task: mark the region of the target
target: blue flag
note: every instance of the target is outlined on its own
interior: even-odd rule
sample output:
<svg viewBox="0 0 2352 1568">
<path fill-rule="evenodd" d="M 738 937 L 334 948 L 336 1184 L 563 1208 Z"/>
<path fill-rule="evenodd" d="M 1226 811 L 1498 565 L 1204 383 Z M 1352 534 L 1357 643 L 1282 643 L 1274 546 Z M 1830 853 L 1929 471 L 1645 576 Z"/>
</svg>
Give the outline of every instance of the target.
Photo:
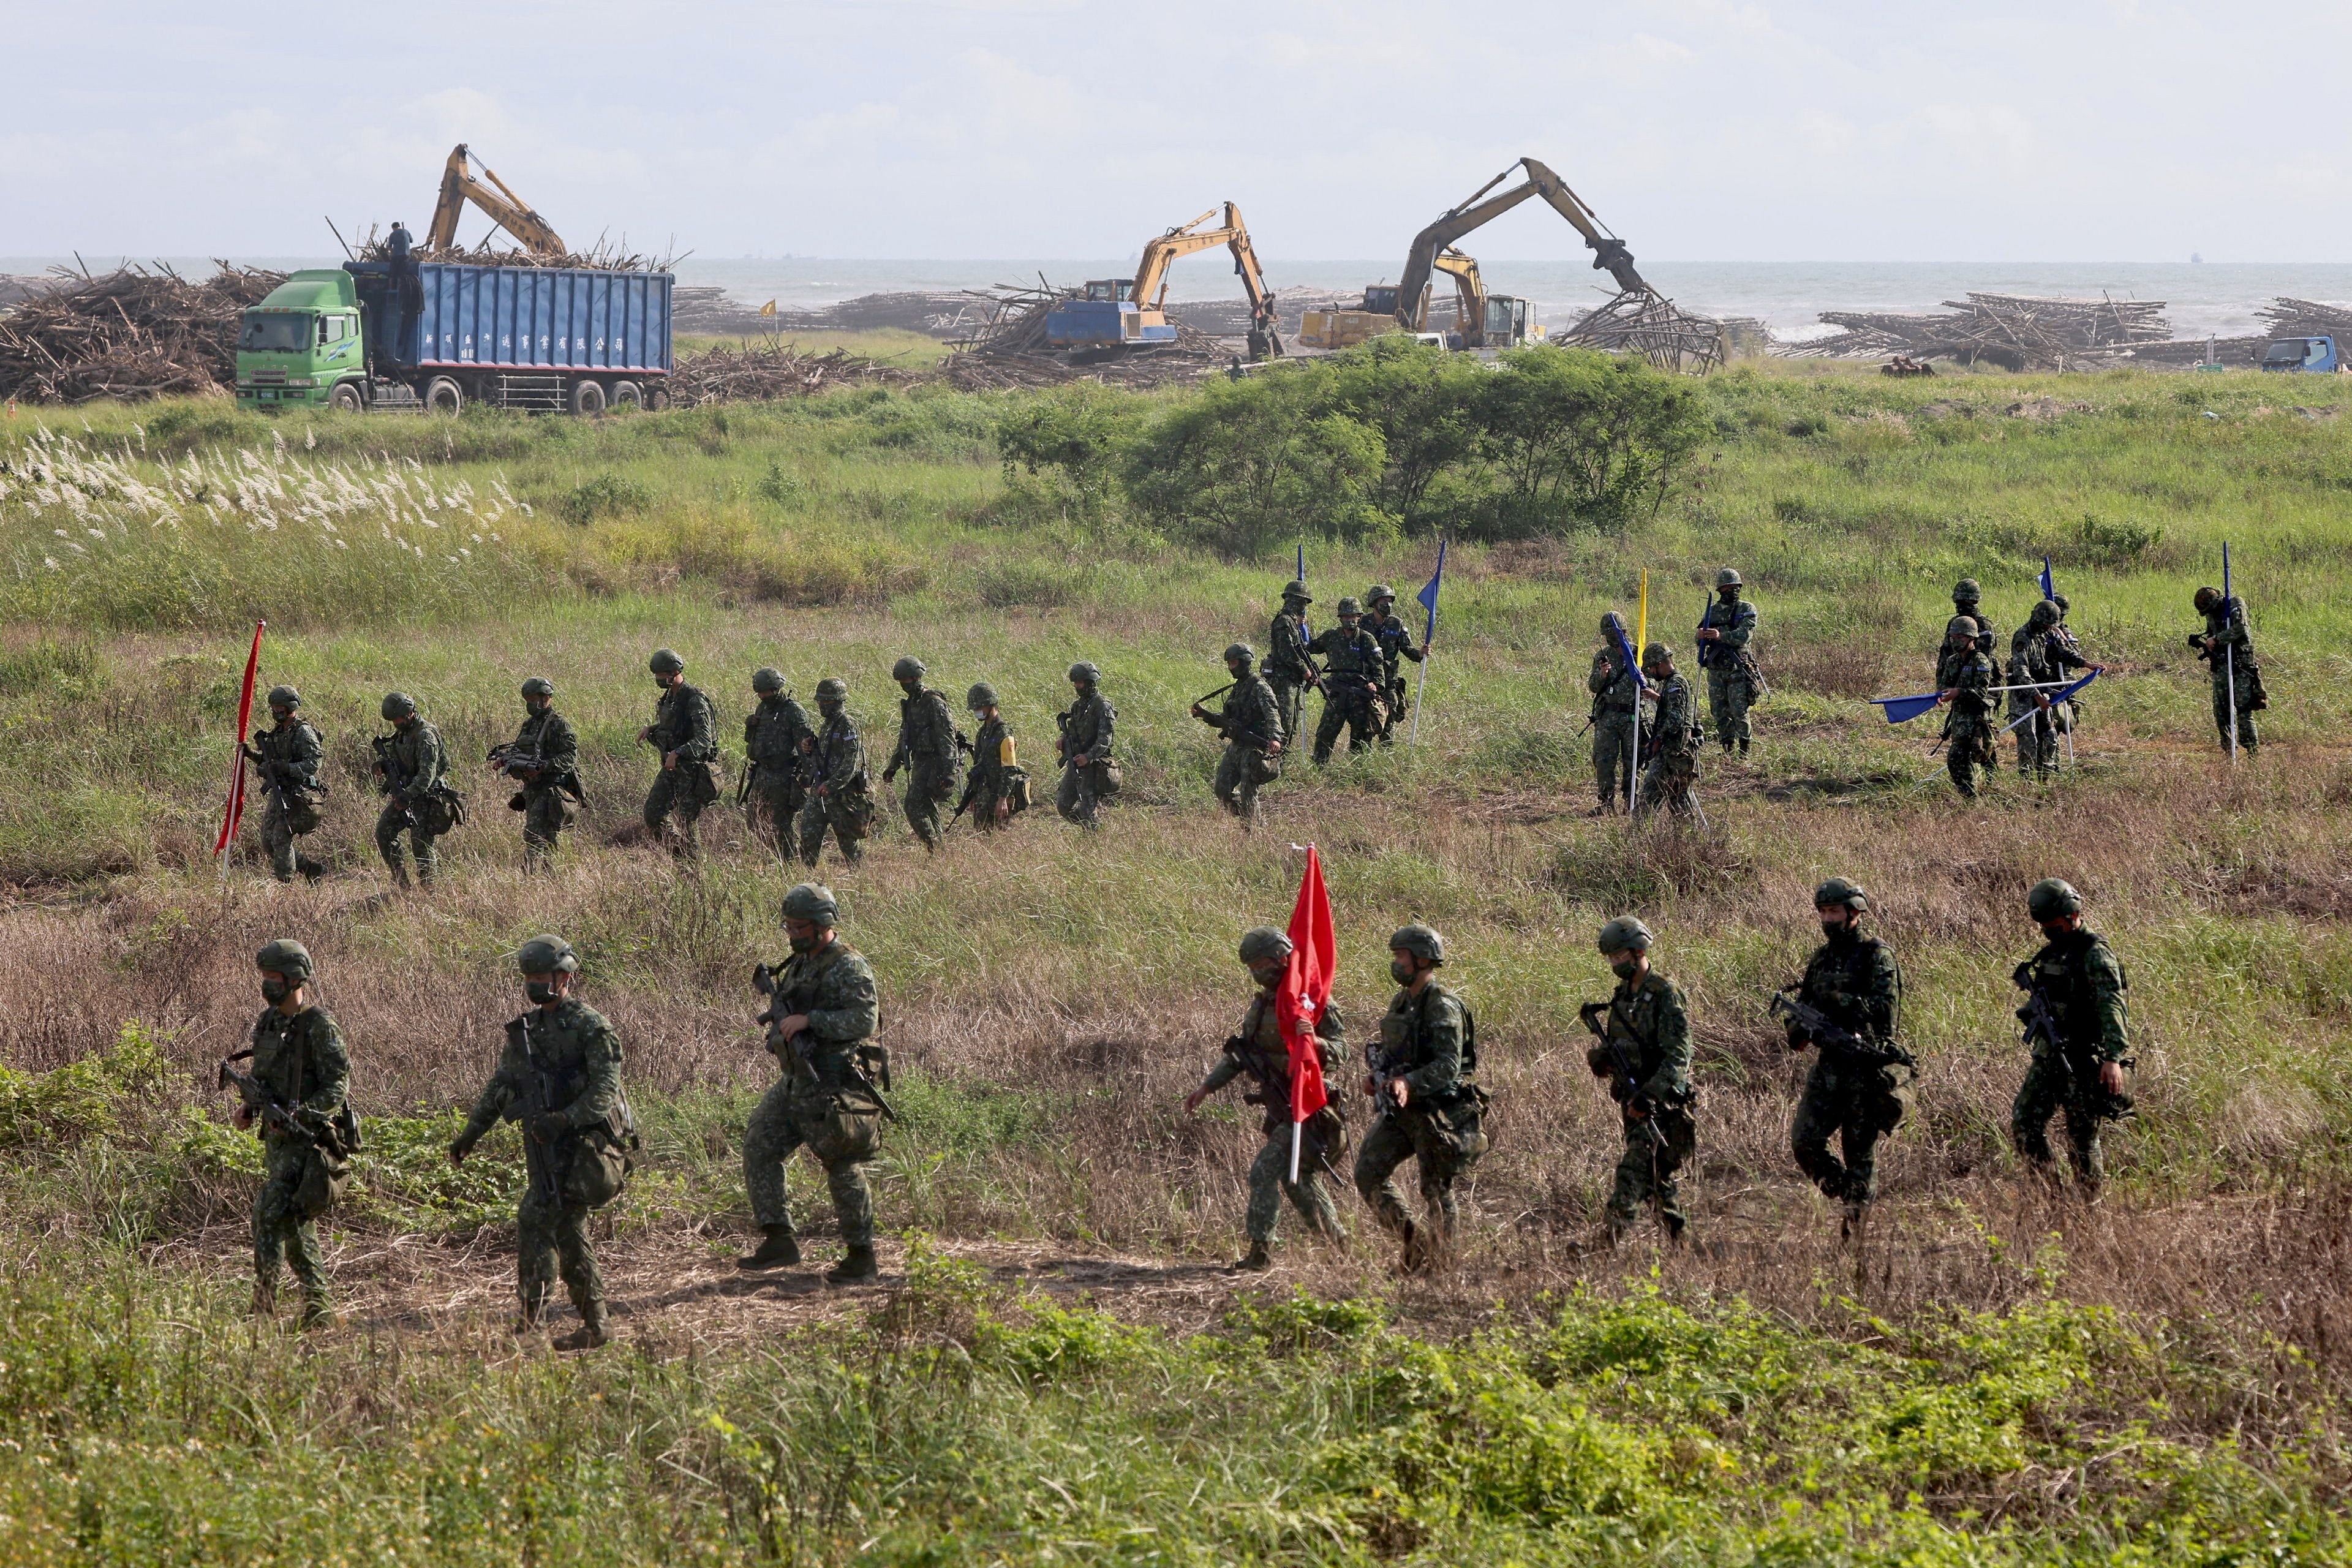
<svg viewBox="0 0 2352 1568">
<path fill-rule="evenodd" d="M 2045 600 L 2053 600 L 2057 596 L 2050 558 L 2045 554 L 2043 566 L 2039 577 L 2042 597 Z"/>
<path fill-rule="evenodd" d="M 1441 587 L 1447 540 L 1442 537 L 1434 573 L 1416 596 L 1427 612 L 1424 637 L 1424 646 L 1433 639 L 1434 623 Z"/>
<path fill-rule="evenodd" d="M 1890 725 L 1905 723 L 1936 708 L 1939 700 L 1939 693 L 1931 692 L 1921 695 L 1870 699 L 1872 702 L 1881 706 Z"/>
<path fill-rule="evenodd" d="M 1647 689 L 1647 684 L 1631 644 L 1621 625 L 1612 624 L 1611 630 L 1622 659 L 1632 675 L 1638 691 Z"/>
</svg>

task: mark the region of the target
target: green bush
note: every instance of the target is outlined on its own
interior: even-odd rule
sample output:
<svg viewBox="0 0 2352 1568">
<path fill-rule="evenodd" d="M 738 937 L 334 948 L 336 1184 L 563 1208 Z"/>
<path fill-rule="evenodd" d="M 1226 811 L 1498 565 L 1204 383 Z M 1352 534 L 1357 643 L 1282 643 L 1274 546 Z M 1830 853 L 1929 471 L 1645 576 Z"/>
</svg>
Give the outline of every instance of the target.
<svg viewBox="0 0 2352 1568">
<path fill-rule="evenodd" d="M 574 526 L 586 526 L 602 518 L 643 513 L 652 506 L 652 493 L 645 485 L 625 477 L 606 471 L 573 488 L 558 502 L 558 514 Z"/>
</svg>

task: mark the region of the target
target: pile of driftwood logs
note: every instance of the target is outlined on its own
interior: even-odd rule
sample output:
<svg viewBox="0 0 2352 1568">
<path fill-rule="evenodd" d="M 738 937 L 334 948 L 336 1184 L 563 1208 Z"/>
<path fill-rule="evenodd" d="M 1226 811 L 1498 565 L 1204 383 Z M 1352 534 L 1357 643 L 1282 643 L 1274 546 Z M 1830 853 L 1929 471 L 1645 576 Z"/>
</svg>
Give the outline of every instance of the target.
<svg viewBox="0 0 2352 1568">
<path fill-rule="evenodd" d="M 0 318 L 0 397 L 53 403 L 216 394 L 232 384 L 241 313 L 284 280 L 284 273 L 238 268 L 224 261 L 212 278 L 193 284 L 166 266 L 128 267 L 100 276 L 59 268 L 47 286 L 24 299 Z"/>
<path fill-rule="evenodd" d="M 723 345 L 678 357 L 667 384 L 672 401 L 682 406 L 803 397 L 843 384 L 905 382 L 913 378 L 908 371 L 839 348 L 824 353 L 803 353 L 789 341 L 752 341 L 731 347 Z"/>
<path fill-rule="evenodd" d="M 589 251 L 542 255 L 517 247 L 493 246 L 487 236 L 474 247 L 459 246 L 436 249 L 415 244 L 409 253 L 412 260 L 422 263 L 444 263 L 482 267 L 557 268 L 643 272 L 672 271 L 677 257 L 639 254 L 620 249 L 602 237 Z M 362 261 L 381 262 L 390 259 L 389 242 L 373 227 L 362 235 L 356 256 Z"/>
<path fill-rule="evenodd" d="M 1704 374 L 1722 366 L 1729 352 L 1723 322 L 1685 312 L 1670 300 L 1643 289 L 1619 293 L 1550 340 L 1560 345 L 1640 355 L 1660 369 L 1679 373 Z"/>
<path fill-rule="evenodd" d="M 1051 386 L 1089 380 L 1108 384 L 1150 386 L 1199 380 L 1227 367 L 1236 356 L 1230 346 L 1179 321 L 1175 342 L 1151 348 L 1112 352 L 1102 355 L 1075 354 L 1046 343 L 1046 316 L 1059 302 L 1076 297 L 1076 292 L 1041 282 L 1035 286 L 1006 286 L 974 296 L 988 304 L 988 318 L 973 334 L 956 341 L 943 371 L 947 381 L 961 391 Z"/>
<path fill-rule="evenodd" d="M 1899 354 L 1920 360 L 1941 358 L 1971 364 L 1979 361 L 2015 371 L 2053 371 L 2096 367 L 2115 363 L 2135 345 L 2162 343 L 2171 338 L 2161 301 L 2049 299 L 1971 292 L 1965 300 L 1945 301 L 1945 313 L 1823 311 L 1820 320 L 1845 330 L 1837 336 L 1780 346 L 1776 352 L 1786 357 L 1880 358 Z"/>
</svg>

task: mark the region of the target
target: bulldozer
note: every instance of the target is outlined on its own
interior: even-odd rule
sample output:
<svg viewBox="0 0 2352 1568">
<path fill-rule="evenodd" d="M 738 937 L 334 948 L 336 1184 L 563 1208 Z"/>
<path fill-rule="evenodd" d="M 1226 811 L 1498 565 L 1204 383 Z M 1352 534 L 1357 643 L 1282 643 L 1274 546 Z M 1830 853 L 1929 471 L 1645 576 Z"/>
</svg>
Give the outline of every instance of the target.
<svg viewBox="0 0 2352 1568">
<path fill-rule="evenodd" d="M 1088 280 L 1080 295 L 1059 302 L 1047 314 L 1045 331 L 1047 344 L 1084 357 L 1097 358 L 1174 344 L 1179 332 L 1164 312 L 1169 273 L 1173 261 L 1205 249 L 1227 246 L 1251 308 L 1250 356 L 1254 361 L 1279 357 L 1286 352 L 1276 327 L 1274 297 L 1264 278 L 1238 206 L 1229 201 L 1222 204 L 1222 225 L 1205 230 L 1202 226 L 1221 214 L 1217 206 L 1146 243 L 1134 278 Z"/>
</svg>

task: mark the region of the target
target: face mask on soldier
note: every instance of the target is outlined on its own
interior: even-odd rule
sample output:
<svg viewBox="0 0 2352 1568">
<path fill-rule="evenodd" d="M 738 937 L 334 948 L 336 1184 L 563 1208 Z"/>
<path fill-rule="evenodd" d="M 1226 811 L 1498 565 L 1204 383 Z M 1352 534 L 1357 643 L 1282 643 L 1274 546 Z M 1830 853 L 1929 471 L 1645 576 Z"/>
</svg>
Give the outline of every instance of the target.
<svg viewBox="0 0 2352 1568">
<path fill-rule="evenodd" d="M 1271 988 L 1278 984 L 1284 976 L 1286 966 L 1282 963 L 1264 966 L 1254 966 L 1250 972 L 1257 984 L 1264 988 Z"/>
<path fill-rule="evenodd" d="M 535 1005 L 545 1005 L 559 999 L 561 994 L 553 981 L 530 980 L 526 982 L 526 990 L 529 1000 Z"/>
<path fill-rule="evenodd" d="M 269 977 L 262 980 L 260 984 L 261 993 L 266 1002 L 272 1006 L 279 1005 L 291 993 L 292 987 L 284 978 Z"/>
<path fill-rule="evenodd" d="M 1611 961 L 1611 970 L 1620 980 L 1631 982 L 1642 973 L 1639 958 L 1629 958 Z"/>
<path fill-rule="evenodd" d="M 812 931 L 805 935 L 793 935 L 788 938 L 790 950 L 797 954 L 805 955 L 815 951 L 820 943 L 818 932 Z"/>
<path fill-rule="evenodd" d="M 1418 972 L 1413 962 L 1406 957 L 1392 957 L 1390 969 L 1392 977 L 1399 985 L 1410 985 Z"/>
</svg>

